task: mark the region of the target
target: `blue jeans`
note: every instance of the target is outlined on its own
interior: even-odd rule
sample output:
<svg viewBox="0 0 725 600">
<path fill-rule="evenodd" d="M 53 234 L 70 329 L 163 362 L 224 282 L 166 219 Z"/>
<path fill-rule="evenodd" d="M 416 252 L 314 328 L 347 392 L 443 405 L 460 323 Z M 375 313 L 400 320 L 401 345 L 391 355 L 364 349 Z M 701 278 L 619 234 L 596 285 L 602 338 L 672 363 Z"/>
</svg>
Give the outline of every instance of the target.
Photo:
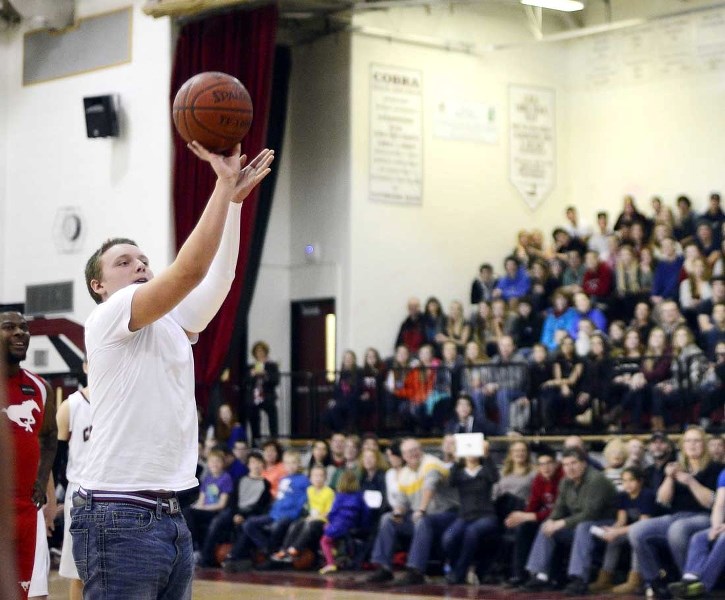
<svg viewBox="0 0 725 600">
<path fill-rule="evenodd" d="M 615 522 L 611 519 L 608 520 L 584 521 L 578 524 L 575 529 L 573 544 L 568 567 L 568 573 L 570 577 L 578 577 L 588 583 L 594 548 L 597 540 L 590 531 L 592 525 L 603 526 L 610 526 Z"/>
<path fill-rule="evenodd" d="M 540 573 L 545 574 L 549 574 L 551 570 L 551 562 L 557 545 L 569 546 L 573 543 L 574 535 L 574 530 L 570 528 L 564 528 L 559 530 L 550 537 L 544 534 L 540 528 L 537 533 L 526 564 L 526 570 L 533 576 Z"/>
<path fill-rule="evenodd" d="M 708 539 L 709 528 L 694 535 L 690 540 L 684 572 L 693 574 L 699 577 L 709 592 L 714 588 L 725 567 L 725 535 L 721 534 L 711 543 Z"/>
<path fill-rule="evenodd" d="M 97 600 L 190 600 L 192 596 L 192 585 L 194 564 L 191 534 L 181 513 L 170 515 L 162 511 L 160 505 L 156 510 L 123 503 L 94 501 L 91 494 L 83 506 L 74 506 L 71 510 L 70 531 L 73 543 L 73 554 L 79 575 L 84 585 L 84 597 Z"/>
<path fill-rule="evenodd" d="M 669 548 L 677 566 L 682 573 L 685 566 L 688 544 L 693 534 L 708 527 L 710 523 L 710 517 L 709 513 L 679 512 L 672 514 L 640 521 L 631 525 L 628 534 L 632 550 L 636 555 L 644 581 L 649 582 L 655 581 L 659 576 L 659 565 L 656 547 L 663 545 Z"/>
<path fill-rule="evenodd" d="M 455 581 L 460 583 L 464 582 L 469 567 L 473 562 L 477 552 L 479 544 L 483 537 L 497 532 L 499 528 L 497 519 L 493 516 L 485 516 L 472 521 L 466 521 L 459 517 L 447 528 L 442 537 L 442 546 L 446 557 L 452 568 L 452 573 Z"/>
</svg>

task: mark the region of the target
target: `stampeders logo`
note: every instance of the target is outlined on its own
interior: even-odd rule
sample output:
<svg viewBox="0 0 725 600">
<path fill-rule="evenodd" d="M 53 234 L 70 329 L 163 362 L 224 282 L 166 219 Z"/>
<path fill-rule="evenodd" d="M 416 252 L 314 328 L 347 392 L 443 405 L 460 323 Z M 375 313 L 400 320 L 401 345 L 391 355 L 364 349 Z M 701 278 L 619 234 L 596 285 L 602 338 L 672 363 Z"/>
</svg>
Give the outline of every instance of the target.
<svg viewBox="0 0 725 600">
<path fill-rule="evenodd" d="M 28 432 L 32 432 L 33 430 L 32 426 L 37 422 L 33 415 L 34 410 L 40 412 L 40 408 L 35 400 L 25 400 L 22 404 L 9 406 L 8 408 L 3 408 L 1 412 L 5 412 L 10 420 L 15 423 Z"/>
</svg>

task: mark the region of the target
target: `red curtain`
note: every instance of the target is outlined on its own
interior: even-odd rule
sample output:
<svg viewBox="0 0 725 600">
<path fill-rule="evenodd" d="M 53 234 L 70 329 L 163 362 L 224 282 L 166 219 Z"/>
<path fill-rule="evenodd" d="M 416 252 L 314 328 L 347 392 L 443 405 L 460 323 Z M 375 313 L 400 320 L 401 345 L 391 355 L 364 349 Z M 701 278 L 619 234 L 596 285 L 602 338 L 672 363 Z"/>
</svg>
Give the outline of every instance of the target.
<svg viewBox="0 0 725 600">
<path fill-rule="evenodd" d="M 249 91 L 254 106 L 254 116 L 251 128 L 242 143 L 242 151 L 252 158 L 263 149 L 266 142 L 277 25 L 277 9 L 274 4 L 251 10 L 240 10 L 185 24 L 179 35 L 172 78 L 170 104 L 183 83 L 195 74 L 206 71 L 221 71 L 237 77 Z M 236 279 L 224 304 L 194 347 L 197 404 L 206 410 L 211 387 L 216 381 L 228 352 L 248 260 L 257 207 L 258 189 L 245 200 L 242 211 L 241 240 Z M 198 160 L 187 148 L 179 136 L 174 132 L 174 159 L 173 196 L 176 248 L 180 248 L 197 222 L 214 186 L 215 176 L 208 164 Z"/>
</svg>

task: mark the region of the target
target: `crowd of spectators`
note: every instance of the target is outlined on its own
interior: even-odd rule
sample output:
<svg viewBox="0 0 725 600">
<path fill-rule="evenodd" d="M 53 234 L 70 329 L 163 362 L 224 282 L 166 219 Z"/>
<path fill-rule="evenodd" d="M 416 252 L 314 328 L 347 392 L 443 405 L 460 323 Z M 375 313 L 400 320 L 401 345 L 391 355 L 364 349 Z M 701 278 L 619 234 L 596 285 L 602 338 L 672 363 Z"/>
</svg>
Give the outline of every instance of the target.
<svg viewBox="0 0 725 600">
<path fill-rule="evenodd" d="M 551 244 L 547 246 L 541 231 L 520 231 L 500 273 L 489 263 L 482 264 L 471 286 L 469 315 L 461 301 L 453 300 L 445 313 L 438 298 L 409 298 L 392 357 L 382 360 L 377 350 L 367 349 L 362 367 L 351 350 L 345 353 L 337 386 L 323 418 L 332 431 L 360 429 L 373 423 L 388 431 L 436 433 L 465 426 L 457 402 L 462 393 L 474 407 L 469 424 L 476 431 L 502 434 L 510 431 L 551 433 L 579 429 L 609 432 L 678 429 L 695 422 L 708 430 L 721 424 L 725 392 L 725 220 L 718 193 L 711 194 L 707 210 L 696 216 L 687 197 L 678 197 L 674 213 L 658 196 L 652 199 L 650 216 L 641 212 L 628 195 L 612 229 L 606 212 L 597 213 L 596 228 L 580 219 L 574 206 L 567 209 L 565 224 L 553 230 Z"/>
<path fill-rule="evenodd" d="M 559 588 L 574 596 L 588 593 L 638 594 L 648 589 L 652 598 L 700 598 L 716 587 L 725 566 L 725 439 L 689 425 L 677 446 L 666 432 L 655 432 L 647 438 L 612 436 L 600 455 L 590 454 L 579 436 L 568 436 L 559 450 L 543 443 L 531 445 L 516 437 L 496 450 L 484 440 L 479 451 L 460 451 L 455 435 L 444 435 L 440 447 L 424 448 L 416 437 L 398 438 L 383 448 L 375 435 L 336 434 L 314 441 L 300 450 L 283 448 L 271 438 L 257 449 L 237 440 L 231 453 L 226 445 L 213 445 L 201 452 L 199 499 L 184 510 L 192 531 L 198 566 L 235 572 L 278 569 L 315 569 L 329 577 L 340 569 L 358 571 L 365 584 L 417 585 L 426 582 L 426 576 L 443 577 L 448 585 L 492 584 L 539 593 Z"/>
</svg>

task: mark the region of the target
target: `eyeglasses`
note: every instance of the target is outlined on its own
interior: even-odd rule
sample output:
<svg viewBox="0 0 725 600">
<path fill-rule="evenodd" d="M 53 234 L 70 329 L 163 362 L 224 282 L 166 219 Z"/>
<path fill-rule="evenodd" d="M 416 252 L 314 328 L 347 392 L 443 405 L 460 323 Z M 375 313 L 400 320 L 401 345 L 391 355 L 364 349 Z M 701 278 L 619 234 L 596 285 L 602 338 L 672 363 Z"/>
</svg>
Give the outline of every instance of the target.
<svg viewBox="0 0 725 600">
<path fill-rule="evenodd" d="M 546 466 L 554 464 L 555 461 L 553 460 L 542 460 L 544 461 L 539 461 L 537 462 L 538 466 Z"/>
</svg>

